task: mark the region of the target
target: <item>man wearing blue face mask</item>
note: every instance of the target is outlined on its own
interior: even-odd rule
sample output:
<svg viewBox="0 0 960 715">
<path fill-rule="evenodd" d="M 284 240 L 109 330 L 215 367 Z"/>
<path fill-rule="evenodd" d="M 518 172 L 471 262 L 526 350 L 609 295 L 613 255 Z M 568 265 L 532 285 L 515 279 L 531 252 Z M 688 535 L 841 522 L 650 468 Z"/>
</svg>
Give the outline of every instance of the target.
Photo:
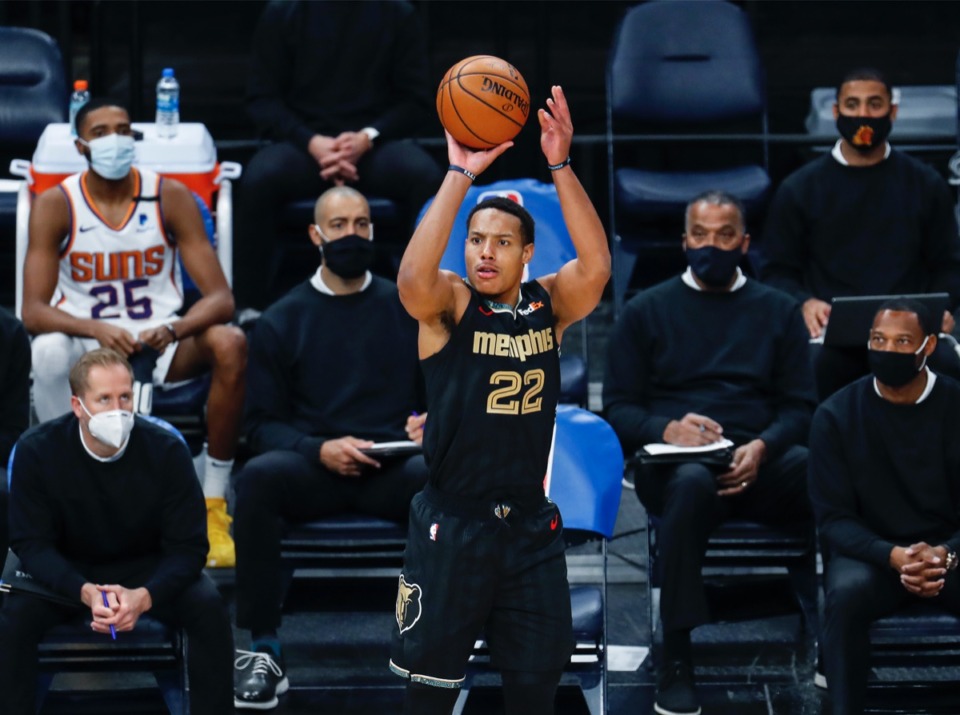
<svg viewBox="0 0 960 715">
<path fill-rule="evenodd" d="M 814 405 L 813 382 L 806 335 L 799 306 L 790 296 L 745 277 L 737 265 L 749 246 L 740 201 L 726 193 L 712 190 L 693 199 L 687 206 L 683 246 L 690 266 L 684 274 L 648 289 L 629 301 L 609 340 L 602 398 L 606 415 L 628 456 L 650 442 L 690 447 L 707 446 L 728 438 L 735 445 L 729 462 L 711 465 L 691 455 L 688 461 L 639 467 L 635 483 L 637 496 L 648 511 L 660 517 L 658 532 L 664 653 L 655 706 L 660 715 L 694 715 L 700 711 L 693 682 L 691 630 L 709 620 L 700 569 L 710 535 L 725 518 L 738 517 L 773 524 L 810 522 L 812 547 L 812 519 L 806 495 L 806 435 Z"/>
<path fill-rule="evenodd" d="M 203 467 L 203 490 L 208 501 L 209 567 L 233 567 L 235 558 L 225 500 L 239 429 L 243 401 L 246 342 L 242 330 L 225 324 L 233 317 L 232 294 L 208 239 L 194 198 L 183 184 L 134 165 L 135 145 L 128 111 L 113 102 L 101 99 L 91 101 L 77 113 L 77 148 L 89 161 L 89 170 L 74 175 L 37 197 L 30 215 L 29 244 L 24 269 L 23 322 L 35 337 L 32 345 L 35 409 L 43 422 L 70 410 L 69 367 L 85 352 L 99 346 L 111 347 L 132 360 L 145 353 L 158 354 L 151 378 L 158 388 L 212 372 L 207 408 L 208 448 Z M 203 296 L 184 313 L 179 257 Z"/>
<path fill-rule="evenodd" d="M 931 167 L 892 147 L 887 140 L 898 113 L 890 85 L 878 70 L 862 69 L 849 72 L 838 86 L 834 113 L 840 138 L 830 153 L 814 160 L 785 179 L 772 200 L 763 237 L 763 280 L 793 295 L 802 304 L 805 323 L 811 339 L 820 341 L 828 324 L 831 299 L 840 296 L 918 294 L 944 291 L 951 295 L 950 311 L 960 305 L 960 239 L 954 214 L 954 202 L 946 182 Z M 815 351 L 816 377 L 820 400 L 868 372 L 865 350 L 827 347 Z M 960 377 L 960 364 L 952 350 L 943 345 L 932 358 L 938 369 Z M 942 316 L 941 331 L 952 332 L 955 321 L 949 311 Z"/>
<path fill-rule="evenodd" d="M 251 632 L 251 650 L 238 652 L 235 706 L 242 709 L 272 709 L 289 686 L 278 631 L 281 620 L 281 532 L 283 520 L 296 523 L 351 511 L 404 522 L 412 497 L 426 483 L 427 471 L 422 456 L 372 457 L 363 452 L 375 442 L 406 440 L 420 442 L 426 417 L 417 356 L 417 323 L 403 310 L 395 283 L 371 274 L 373 227 L 367 200 L 355 189 L 346 186 L 329 189 L 318 198 L 308 238 L 320 249 L 321 263 L 314 275 L 264 311 L 252 335 L 245 425 L 248 442 L 255 455 L 238 474 L 235 532 L 237 551 L 237 626 Z"/>
<path fill-rule="evenodd" d="M 918 599 L 960 614 L 960 573 L 957 568 L 960 545 L 960 438 L 956 417 L 960 409 L 960 384 L 934 373 L 926 364 L 936 347 L 938 323 L 923 304 L 907 299 L 892 299 L 879 308 L 869 334 L 868 355 L 871 373 L 835 393 L 818 408 L 811 426 L 809 476 L 810 497 L 825 550 L 825 619 L 823 627 L 823 649 L 826 680 L 835 715 L 859 715 L 863 712 L 869 664 L 869 628 L 872 621 Z"/>
<path fill-rule="evenodd" d="M 165 623 L 184 627 L 189 643 L 188 661 L 191 712 L 223 715 L 232 712 L 232 632 L 227 611 L 214 583 L 203 572 L 207 551 L 204 503 L 189 452 L 180 437 L 132 413 L 133 369 L 121 354 L 106 347 L 85 353 L 70 370 L 71 412 L 31 429 L 18 441 L 11 471 L 10 510 L 11 547 L 27 573 L 44 586 L 77 603 L 72 607 L 27 595 L 8 595 L 0 619 L 0 688 L 4 694 L 4 713 L 33 713 L 37 679 L 37 644 L 48 629 L 86 612 L 92 630 L 109 640 L 112 630 L 122 639 L 145 613 Z"/>
</svg>

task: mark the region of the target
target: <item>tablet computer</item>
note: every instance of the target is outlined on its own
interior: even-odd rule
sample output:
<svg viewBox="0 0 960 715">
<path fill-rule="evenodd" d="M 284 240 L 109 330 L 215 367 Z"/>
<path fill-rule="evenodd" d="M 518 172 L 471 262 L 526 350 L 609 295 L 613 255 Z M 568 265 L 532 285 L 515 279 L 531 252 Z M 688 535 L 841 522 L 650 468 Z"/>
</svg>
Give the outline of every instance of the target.
<svg viewBox="0 0 960 715">
<path fill-rule="evenodd" d="M 879 307 L 888 300 L 897 299 L 912 299 L 924 304 L 939 325 L 943 314 L 949 307 L 950 298 L 948 292 L 923 294 L 858 296 L 854 297 L 837 297 L 832 300 L 830 316 L 824 335 L 824 345 L 834 347 L 866 347 L 874 317 Z"/>
</svg>

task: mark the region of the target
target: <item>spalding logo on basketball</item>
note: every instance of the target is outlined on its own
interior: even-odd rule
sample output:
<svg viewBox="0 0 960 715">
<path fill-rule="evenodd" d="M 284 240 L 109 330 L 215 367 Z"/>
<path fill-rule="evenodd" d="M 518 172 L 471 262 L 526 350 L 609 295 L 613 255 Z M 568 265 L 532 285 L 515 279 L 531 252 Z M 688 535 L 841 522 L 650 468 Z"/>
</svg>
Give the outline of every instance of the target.
<svg viewBox="0 0 960 715">
<path fill-rule="evenodd" d="M 476 149 L 487 149 L 514 138 L 526 122 L 530 111 L 529 94 L 526 82 L 516 68 L 502 59 L 486 54 L 466 58 L 452 66 L 441 81 L 437 95 L 437 109 L 440 120 L 447 131 L 461 144 Z"/>
</svg>

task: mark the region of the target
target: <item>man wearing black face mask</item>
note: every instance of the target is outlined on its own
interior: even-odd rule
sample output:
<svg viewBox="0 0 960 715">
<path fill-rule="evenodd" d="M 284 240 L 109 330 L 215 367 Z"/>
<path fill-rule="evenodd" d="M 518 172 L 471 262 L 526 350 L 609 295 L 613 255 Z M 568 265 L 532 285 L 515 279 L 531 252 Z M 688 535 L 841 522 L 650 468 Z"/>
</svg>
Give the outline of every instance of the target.
<svg viewBox="0 0 960 715">
<path fill-rule="evenodd" d="M 960 302 L 960 246 L 950 190 L 934 169 L 891 147 L 887 140 L 898 112 L 890 86 L 877 70 L 863 69 L 848 73 L 838 87 L 834 113 L 840 138 L 831 153 L 811 162 L 787 178 L 774 196 L 765 229 L 763 279 L 797 298 L 803 305 L 804 319 L 811 339 L 821 339 L 829 319 L 831 299 L 838 296 L 903 294 L 945 291 L 951 295 L 951 310 Z M 815 355 L 817 384 L 821 399 L 868 371 L 865 351 L 824 348 Z M 956 355 L 944 346 L 931 358 L 939 370 L 960 375 Z M 941 329 L 951 333 L 955 323 L 949 312 L 944 314 Z"/>
<path fill-rule="evenodd" d="M 374 458 L 362 452 L 376 441 L 421 440 L 425 416 L 417 355 L 417 325 L 402 308 L 395 284 L 370 274 L 373 232 L 368 203 L 361 193 L 349 187 L 337 187 L 324 192 L 316 202 L 314 222 L 308 229 L 310 240 L 319 248 L 323 261 L 314 275 L 265 311 L 257 323 L 251 341 L 245 428 L 250 446 L 257 454 L 238 475 L 235 532 L 237 551 L 237 626 L 251 631 L 251 650 L 240 652 L 235 665 L 240 673 L 234 699 L 236 708 L 271 709 L 289 686 L 277 630 L 281 619 L 280 541 L 282 520 L 302 522 L 345 512 L 357 512 L 400 521 L 405 520 L 411 498 L 426 483 L 427 471 L 422 456 Z"/>
<path fill-rule="evenodd" d="M 730 439 L 735 446 L 731 463 L 715 466 L 696 461 L 640 467 L 635 484 L 637 495 L 648 511 L 660 517 L 659 551 L 662 568 L 661 614 L 664 632 L 664 663 L 659 682 L 655 711 L 664 715 L 691 715 L 700 711 L 692 681 L 691 629 L 709 620 L 700 571 L 709 536 L 725 518 L 736 516 L 773 524 L 810 521 L 812 546 L 812 520 L 806 496 L 806 435 L 815 402 L 806 333 L 798 304 L 784 293 L 746 278 L 737 265 L 749 246 L 740 201 L 724 192 L 708 192 L 693 199 L 687 208 L 684 248 L 690 267 L 683 275 L 642 292 L 628 303 L 609 341 L 603 395 L 605 413 L 629 456 L 649 442 L 695 447 Z"/>
<path fill-rule="evenodd" d="M 869 337 L 869 361 L 872 373 L 840 390 L 818 408 L 811 427 L 809 475 L 810 497 L 825 550 L 825 619 L 823 633 L 825 674 L 835 715 L 859 715 L 864 709 L 869 649 L 868 630 L 872 621 L 919 597 L 960 614 L 960 574 L 956 571 L 960 537 L 960 437 L 955 416 L 960 412 L 960 384 L 936 374 L 925 364 L 935 349 L 937 324 L 922 303 L 902 299 L 887 302 L 877 311 Z"/>
</svg>

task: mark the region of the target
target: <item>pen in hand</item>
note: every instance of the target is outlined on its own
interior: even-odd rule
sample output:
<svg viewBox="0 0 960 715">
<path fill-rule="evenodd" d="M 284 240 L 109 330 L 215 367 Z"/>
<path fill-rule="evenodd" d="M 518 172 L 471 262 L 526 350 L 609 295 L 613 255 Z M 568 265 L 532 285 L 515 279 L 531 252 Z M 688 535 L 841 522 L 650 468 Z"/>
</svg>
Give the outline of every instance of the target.
<svg viewBox="0 0 960 715">
<path fill-rule="evenodd" d="M 110 608 L 106 592 L 105 591 L 101 591 L 102 598 L 104 606 Z M 117 637 L 115 628 L 113 624 L 108 627 L 110 627 L 110 633 L 113 640 L 116 640 Z"/>
</svg>

